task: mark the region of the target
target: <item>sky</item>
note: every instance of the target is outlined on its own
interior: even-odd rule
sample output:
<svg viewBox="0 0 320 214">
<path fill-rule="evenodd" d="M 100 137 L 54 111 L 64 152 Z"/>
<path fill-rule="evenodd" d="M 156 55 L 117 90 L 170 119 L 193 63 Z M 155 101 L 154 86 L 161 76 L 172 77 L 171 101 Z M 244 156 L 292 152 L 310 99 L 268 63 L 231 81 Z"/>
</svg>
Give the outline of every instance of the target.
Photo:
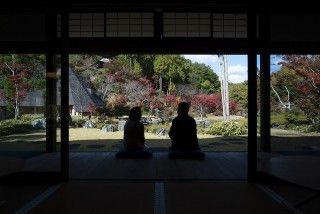
<svg viewBox="0 0 320 214">
<path fill-rule="evenodd" d="M 247 80 L 247 72 L 248 68 L 247 61 L 247 55 L 227 55 L 228 60 L 229 82 L 234 83 L 240 83 L 246 80 Z M 219 60 L 217 55 L 184 55 L 185 58 L 189 59 L 193 62 L 203 63 L 212 68 L 215 73 L 219 76 L 220 76 Z M 276 56 L 271 56 L 271 72 L 274 72 L 279 70 L 280 66 L 277 64 L 280 60 L 280 58 Z M 257 66 L 259 69 L 260 65 L 259 67 L 260 61 L 258 56 L 257 59 Z"/>
</svg>

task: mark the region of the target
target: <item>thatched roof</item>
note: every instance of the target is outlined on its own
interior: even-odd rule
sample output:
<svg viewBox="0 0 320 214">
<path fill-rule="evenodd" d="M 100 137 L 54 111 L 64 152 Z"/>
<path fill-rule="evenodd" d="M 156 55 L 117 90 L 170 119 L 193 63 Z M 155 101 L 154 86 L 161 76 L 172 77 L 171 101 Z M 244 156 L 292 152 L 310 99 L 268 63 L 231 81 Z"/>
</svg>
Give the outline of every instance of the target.
<svg viewBox="0 0 320 214">
<path fill-rule="evenodd" d="M 71 69 L 69 71 L 69 104 L 74 106 L 76 112 L 88 112 L 89 107 L 90 103 L 96 107 L 102 107 L 104 106 L 104 102 L 102 100 L 98 95 L 94 93 L 87 81 L 84 80 L 81 76 L 77 74 Z"/>
<path fill-rule="evenodd" d="M 81 76 L 77 74 L 71 69 L 69 71 L 69 105 L 74 107 L 76 112 L 88 112 L 88 110 L 90 103 L 96 107 L 103 107 L 104 103 L 100 97 L 95 93 L 93 91 L 87 81 L 84 80 Z M 45 105 L 45 96 L 44 91 L 36 90 L 38 91 L 32 91 L 28 93 L 26 97 L 21 103 L 20 107 L 39 107 Z M 57 90 L 57 105 L 61 105 L 61 95 L 59 87 Z M 0 98 L 0 106 L 6 106 L 6 101 Z M 1 93 L 1 88 L 0 91 Z"/>
<path fill-rule="evenodd" d="M 23 100 L 20 105 L 22 107 L 40 107 L 45 105 L 44 95 L 42 91 L 38 90 L 36 91 L 28 92 L 26 97 Z M 1 98 L 0 101 L 0 106 L 6 106 L 7 104 L 5 100 Z M 0 93 L 4 90 L 0 89 Z"/>
</svg>

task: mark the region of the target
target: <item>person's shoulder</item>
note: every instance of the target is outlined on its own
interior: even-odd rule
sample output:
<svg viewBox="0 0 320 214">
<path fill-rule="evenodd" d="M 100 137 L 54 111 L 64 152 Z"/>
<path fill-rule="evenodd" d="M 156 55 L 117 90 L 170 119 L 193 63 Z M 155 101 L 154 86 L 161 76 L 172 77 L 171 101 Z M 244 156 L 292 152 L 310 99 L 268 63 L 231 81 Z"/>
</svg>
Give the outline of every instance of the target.
<svg viewBox="0 0 320 214">
<path fill-rule="evenodd" d="M 188 116 L 188 120 L 193 121 L 191 122 L 195 122 L 195 119 L 189 115 Z"/>
<path fill-rule="evenodd" d="M 178 116 L 177 116 L 173 118 L 172 122 L 180 119 L 179 118 Z"/>
<path fill-rule="evenodd" d="M 136 121 L 136 123 L 138 126 L 142 126 L 143 128 L 144 124 L 142 122 L 138 121 Z"/>
</svg>

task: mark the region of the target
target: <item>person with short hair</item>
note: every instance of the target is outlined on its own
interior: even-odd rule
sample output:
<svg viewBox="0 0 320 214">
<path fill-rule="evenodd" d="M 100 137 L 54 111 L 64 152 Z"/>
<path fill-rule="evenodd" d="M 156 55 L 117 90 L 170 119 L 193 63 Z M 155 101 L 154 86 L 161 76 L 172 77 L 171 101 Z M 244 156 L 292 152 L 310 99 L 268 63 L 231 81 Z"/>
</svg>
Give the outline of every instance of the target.
<svg viewBox="0 0 320 214">
<path fill-rule="evenodd" d="M 171 129 L 170 127 L 169 135 L 172 141 L 172 146 L 169 153 L 169 158 L 200 158 L 198 159 L 204 158 L 204 153 L 201 152 L 198 144 L 197 131 L 197 126 L 195 120 L 188 114 L 190 106 L 187 102 L 180 102 L 178 106 L 178 116 L 173 119 Z"/>
</svg>

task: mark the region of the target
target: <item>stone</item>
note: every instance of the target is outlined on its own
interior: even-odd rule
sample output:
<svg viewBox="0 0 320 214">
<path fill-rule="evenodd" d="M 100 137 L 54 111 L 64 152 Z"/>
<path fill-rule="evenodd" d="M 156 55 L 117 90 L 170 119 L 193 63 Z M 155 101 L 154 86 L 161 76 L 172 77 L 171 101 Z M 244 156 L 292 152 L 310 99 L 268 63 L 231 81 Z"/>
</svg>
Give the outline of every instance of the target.
<svg viewBox="0 0 320 214">
<path fill-rule="evenodd" d="M 209 128 L 211 126 L 211 122 L 209 120 L 205 120 L 204 123 L 204 128 Z"/>
<path fill-rule="evenodd" d="M 154 124 L 158 124 L 162 122 L 163 120 L 160 118 L 156 117 L 152 117 L 151 116 L 150 121 L 149 123 Z"/>
<path fill-rule="evenodd" d="M 157 135 L 160 136 L 164 136 L 168 133 L 167 132 L 164 128 L 159 128 L 156 132 Z"/>
<path fill-rule="evenodd" d="M 31 122 L 31 123 L 33 127 L 33 128 L 38 129 L 46 129 L 46 120 L 43 118 L 39 119 L 36 119 Z"/>
<path fill-rule="evenodd" d="M 196 119 L 195 122 L 196 120 L 196 124 L 205 128 L 209 128 L 211 124 L 212 123 L 208 120 L 206 120 Z"/>
<path fill-rule="evenodd" d="M 93 128 L 93 122 L 91 120 L 87 120 L 84 125 L 83 128 Z"/>
<path fill-rule="evenodd" d="M 101 130 L 101 131 L 106 132 L 114 132 L 114 128 L 112 124 L 106 124 L 108 125 L 104 125 Z"/>
<path fill-rule="evenodd" d="M 120 120 L 118 123 L 118 131 L 124 131 L 124 126 L 126 122 L 125 120 Z"/>
</svg>

